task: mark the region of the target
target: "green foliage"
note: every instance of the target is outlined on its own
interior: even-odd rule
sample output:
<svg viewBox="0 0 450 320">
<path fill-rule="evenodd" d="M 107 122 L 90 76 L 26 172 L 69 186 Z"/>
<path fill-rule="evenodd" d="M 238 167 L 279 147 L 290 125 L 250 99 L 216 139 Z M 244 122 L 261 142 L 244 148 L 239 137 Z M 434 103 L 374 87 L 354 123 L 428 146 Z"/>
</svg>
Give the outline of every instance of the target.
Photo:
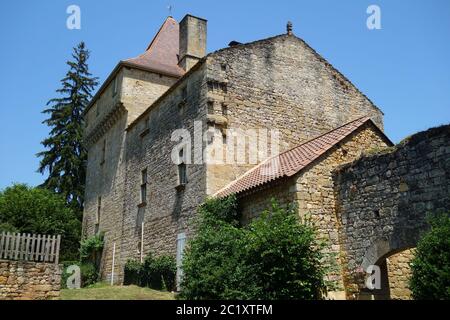
<svg viewBox="0 0 450 320">
<path fill-rule="evenodd" d="M 143 264 L 135 260 L 128 260 L 125 266 L 124 271 L 124 285 L 135 285 L 142 286 L 141 280 L 142 278 Z"/>
<path fill-rule="evenodd" d="M 209 200 L 200 209 L 199 229 L 195 237 L 188 244 L 183 263 L 184 274 L 180 298 L 192 299 L 320 299 L 326 287 L 323 279 L 326 271 L 322 264 L 324 257 L 322 253 L 322 244 L 316 241 L 315 231 L 310 221 L 300 221 L 294 208 L 285 209 L 278 206 L 274 200 L 270 210 L 263 212 L 261 216 L 246 227 L 239 227 L 235 198 L 231 197 L 219 202 L 215 200 Z M 223 214 L 217 213 L 217 208 L 223 209 Z M 232 217 L 225 216 L 230 212 Z"/>
<path fill-rule="evenodd" d="M 82 287 L 86 287 L 94 284 L 99 280 L 99 276 L 98 267 L 93 263 L 81 263 L 80 267 L 81 275 L 81 285 Z"/>
<path fill-rule="evenodd" d="M 429 222 L 431 226 L 431 230 L 419 241 L 414 258 L 411 265 L 412 269 L 412 276 L 410 280 L 410 286 L 414 299 L 421 300 L 450 300 L 450 214 L 444 214 L 429 217 Z"/>
<path fill-rule="evenodd" d="M 125 267 L 125 277 L 124 281 L 125 285 L 129 285 L 133 284 L 144 287 L 148 287 L 157 290 L 163 290 L 171 291 L 175 289 L 176 275 L 176 263 L 174 258 L 169 256 L 163 255 L 155 258 L 152 254 L 147 255 L 147 256 L 142 264 L 135 260 L 128 260 Z"/>
<path fill-rule="evenodd" d="M 81 228 L 81 224 L 76 214 L 73 209 L 68 208 L 64 198 L 46 189 L 40 188 L 32 188 L 22 184 L 17 184 L 0 191 L 0 227 L 6 231 L 14 231 L 22 233 L 28 233 L 52 235 L 62 235 L 60 260 L 74 260 L 78 258 L 78 247 Z"/>
<path fill-rule="evenodd" d="M 82 143 L 83 127 L 83 113 L 91 98 L 94 90 L 98 83 L 96 78 L 92 77 L 89 71 L 87 63 L 90 54 L 82 41 L 78 46 L 73 49 L 72 60 L 67 62 L 69 69 L 66 75 L 61 81 L 62 87 L 56 91 L 61 97 L 51 99 L 47 104 L 48 108 L 42 112 L 50 117 L 43 122 L 51 128 L 49 136 L 43 140 L 42 144 L 46 150 L 37 154 L 41 159 L 38 171 L 43 174 L 48 173 L 48 177 L 42 186 L 62 195 L 69 204 L 78 211 L 80 220 L 84 199 L 84 191 L 87 153 Z"/>
<path fill-rule="evenodd" d="M 200 206 L 199 211 L 200 215 L 205 222 L 213 223 L 218 220 L 229 223 L 235 226 L 239 224 L 239 213 L 238 213 L 236 197 L 235 195 L 232 195 L 223 199 L 213 198 L 209 199 L 204 203 Z"/>
<path fill-rule="evenodd" d="M 98 267 L 99 265 L 104 245 L 104 238 L 103 234 L 99 234 L 82 240 L 80 243 L 80 259 L 82 263 L 91 263 Z"/>
<path fill-rule="evenodd" d="M 0 232 L 7 232 L 14 233 L 18 233 L 20 232 L 18 228 L 15 227 L 9 223 L 0 223 Z"/>
</svg>

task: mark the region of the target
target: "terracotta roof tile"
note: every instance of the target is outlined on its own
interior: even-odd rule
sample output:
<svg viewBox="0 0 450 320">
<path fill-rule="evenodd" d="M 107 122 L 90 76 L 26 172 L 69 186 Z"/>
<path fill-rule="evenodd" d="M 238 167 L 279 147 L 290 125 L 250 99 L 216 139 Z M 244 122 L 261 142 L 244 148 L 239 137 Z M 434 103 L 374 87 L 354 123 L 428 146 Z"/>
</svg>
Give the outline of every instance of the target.
<svg viewBox="0 0 450 320">
<path fill-rule="evenodd" d="M 176 20 L 171 17 L 168 17 L 144 53 L 135 58 L 125 60 L 124 62 L 138 66 L 151 69 L 158 72 L 158 71 L 181 77 L 185 72 L 182 68 L 178 66 L 179 42 L 179 26 Z"/>
<path fill-rule="evenodd" d="M 217 192 L 214 196 L 219 197 L 225 197 L 232 194 L 238 194 L 263 185 L 280 178 L 293 176 L 333 147 L 371 119 L 367 117 L 363 117 L 348 123 L 327 133 L 320 136 L 305 143 L 278 155 L 270 158 L 253 168 L 221 190 Z"/>
</svg>

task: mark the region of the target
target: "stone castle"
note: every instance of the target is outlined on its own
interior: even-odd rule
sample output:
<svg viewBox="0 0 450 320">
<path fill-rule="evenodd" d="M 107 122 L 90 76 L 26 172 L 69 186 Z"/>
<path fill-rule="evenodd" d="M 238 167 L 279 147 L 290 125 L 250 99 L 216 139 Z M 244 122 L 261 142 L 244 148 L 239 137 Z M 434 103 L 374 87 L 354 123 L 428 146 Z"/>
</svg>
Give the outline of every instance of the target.
<svg viewBox="0 0 450 320">
<path fill-rule="evenodd" d="M 169 16 L 144 53 L 137 57 L 119 62 L 92 100 L 85 113 L 85 140 L 88 156 L 83 236 L 104 232 L 105 244 L 101 265 L 102 278 L 122 284 L 124 264 L 130 259 L 140 259 L 149 252 L 175 255 L 179 265 L 185 243 L 196 231 L 192 221 L 199 205 L 208 197 L 237 194 L 244 221 L 251 219 L 268 207 L 273 196 L 282 204 L 298 203 L 299 215 L 310 214 L 316 221 L 320 235 L 329 241 L 329 251 L 338 254 L 340 270 L 328 276 L 339 285 L 329 296 L 337 299 L 371 297 L 407 298 L 408 260 L 422 230 L 426 228 L 422 211 L 449 209 L 448 174 L 450 147 L 440 151 L 448 142 L 448 127 L 418 136 L 437 142 L 424 146 L 416 139 L 396 148 L 383 132 L 383 113 L 344 76 L 302 40 L 294 35 L 290 23 L 285 34 L 245 44 L 232 41 L 228 47 L 206 54 L 207 20 L 188 15 L 179 23 Z M 256 151 L 248 146 L 242 156 L 231 153 L 231 161 L 205 161 L 205 150 L 219 142 L 222 147 L 214 152 L 226 154 L 237 145 L 252 139 L 251 132 L 258 132 Z M 366 267 L 379 264 L 384 272 L 384 289 L 365 293 L 363 276 Z M 272 133 L 276 128 L 278 152 L 269 155 L 260 149 L 273 149 Z M 371 150 L 389 150 L 376 153 L 363 161 L 360 157 Z M 422 185 L 428 176 L 431 171 L 434 175 L 430 185 Z M 232 134 L 232 128 L 245 134 Z M 174 135 L 181 130 L 189 135 Z M 416 148 L 426 148 L 425 154 Z"/>
</svg>

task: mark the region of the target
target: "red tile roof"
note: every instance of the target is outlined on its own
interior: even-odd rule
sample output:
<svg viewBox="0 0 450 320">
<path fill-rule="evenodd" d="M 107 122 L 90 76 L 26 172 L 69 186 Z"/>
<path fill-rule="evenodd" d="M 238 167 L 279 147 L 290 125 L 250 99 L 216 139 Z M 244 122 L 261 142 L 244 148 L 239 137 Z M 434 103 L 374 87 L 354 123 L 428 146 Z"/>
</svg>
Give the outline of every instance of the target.
<svg viewBox="0 0 450 320">
<path fill-rule="evenodd" d="M 141 67 L 150 69 L 155 71 L 180 77 L 184 75 L 185 71 L 180 67 L 178 65 L 179 43 L 179 25 L 176 20 L 169 16 L 165 21 L 145 52 L 137 57 L 123 61 L 129 65 L 135 65 Z"/>
<path fill-rule="evenodd" d="M 217 192 L 214 196 L 219 198 L 234 194 L 238 194 L 250 190 L 254 188 L 284 177 L 291 177 L 299 172 L 308 165 L 314 161 L 367 122 L 371 122 L 376 127 L 368 117 L 363 117 L 348 123 L 316 138 L 278 155 L 270 158 L 253 168 L 221 190 Z"/>
</svg>

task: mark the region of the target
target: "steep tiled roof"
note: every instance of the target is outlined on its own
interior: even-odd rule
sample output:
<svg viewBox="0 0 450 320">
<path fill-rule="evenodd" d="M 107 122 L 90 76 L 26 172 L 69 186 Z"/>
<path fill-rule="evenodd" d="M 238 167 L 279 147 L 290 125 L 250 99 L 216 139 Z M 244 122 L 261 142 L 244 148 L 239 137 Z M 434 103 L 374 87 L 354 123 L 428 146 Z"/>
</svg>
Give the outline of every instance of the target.
<svg viewBox="0 0 450 320">
<path fill-rule="evenodd" d="M 135 58 L 124 60 L 125 63 L 130 64 L 160 72 L 181 77 L 185 73 L 183 69 L 178 66 L 179 42 L 179 26 L 176 20 L 171 17 L 168 17 L 144 53 Z"/>
<path fill-rule="evenodd" d="M 216 197 L 225 197 L 232 194 L 238 194 L 281 178 L 293 176 L 333 147 L 367 122 L 371 122 L 376 127 L 368 117 L 363 117 L 348 123 L 316 138 L 278 155 L 270 158 L 253 168 L 221 190 L 214 195 Z"/>
</svg>

